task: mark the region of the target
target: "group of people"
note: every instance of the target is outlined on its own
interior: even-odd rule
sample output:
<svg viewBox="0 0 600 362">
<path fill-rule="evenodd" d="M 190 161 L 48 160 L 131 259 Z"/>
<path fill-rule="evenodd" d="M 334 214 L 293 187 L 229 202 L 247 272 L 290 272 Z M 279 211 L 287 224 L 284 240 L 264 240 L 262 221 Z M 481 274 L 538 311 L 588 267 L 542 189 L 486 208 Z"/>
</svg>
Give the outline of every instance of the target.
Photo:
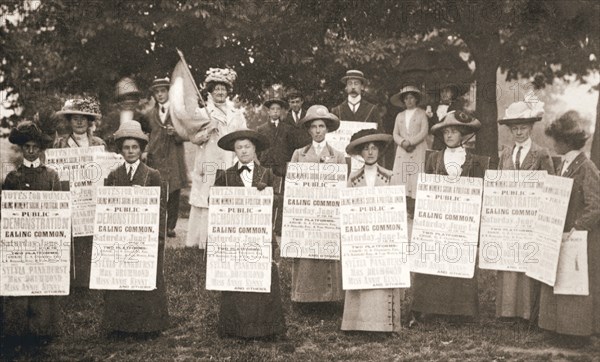
<svg viewBox="0 0 600 362">
<path fill-rule="evenodd" d="M 41 162 L 42 151 L 53 143 L 55 147 L 81 147 L 112 144 L 124 159 L 123 165 L 111 172 L 106 181 L 109 186 L 160 186 L 162 180 L 168 182 L 167 235 L 160 235 L 157 288 L 151 292 L 106 291 L 104 321 L 109 330 L 134 333 L 157 333 L 168 326 L 168 314 L 162 262 L 165 237 L 174 236 L 180 191 L 187 183 L 182 143 L 187 139 L 196 145 L 190 197 L 191 211 L 186 246 L 205 248 L 208 234 L 209 187 L 275 187 L 274 205 L 280 204 L 287 162 L 346 163 L 345 154 L 325 141 L 326 133 L 338 130 L 341 121 L 374 122 L 377 126 L 354 134 L 345 150 L 348 155 L 361 157 L 365 165 L 348 176 L 348 187 L 384 187 L 390 185 L 405 185 L 409 215 L 414 208 L 418 172 L 465 177 L 482 177 L 489 166 L 489 157 L 474 154 L 465 144 L 481 127 L 482 123 L 454 104 L 441 104 L 434 112 L 418 107 L 423 95 L 417 87 L 405 86 L 389 101 L 406 109 L 397 115 L 391 134 L 385 131 L 377 107 L 361 97 L 366 80 L 362 71 L 349 70 L 343 80 L 349 98 L 331 110 L 320 104 L 304 110 L 302 94 L 292 93 L 286 99 L 270 98 L 264 103 L 270 120 L 256 130 L 248 130 L 243 112 L 228 102 L 236 76 L 231 69 L 212 69 L 204 82 L 208 95 L 205 107 L 197 109 L 195 116 L 205 124 L 193 134 L 180 135 L 170 117 L 169 79 L 156 79 L 151 87 L 156 104 L 149 114 L 136 116 L 133 109 L 120 113 L 117 129 L 107 133 L 110 123 L 104 123 L 98 130 L 110 135 L 104 139 L 93 136 L 91 130 L 100 110 L 90 99 L 70 100 L 59 113 L 68 119 L 72 132 L 67 136 L 53 141 L 32 122 L 23 122 L 12 130 L 9 141 L 21 147 L 24 157 L 23 164 L 6 176 L 4 190 L 62 190 L 57 174 Z M 541 118 L 540 109 L 524 102 L 514 102 L 497 123 L 508 127 L 514 139 L 514 145 L 503 149 L 498 168 L 514 170 L 542 170 L 574 180 L 564 231 L 588 230 L 589 296 L 554 295 L 553 288 L 516 272 L 498 272 L 496 306 L 497 317 L 529 319 L 544 329 L 567 335 L 586 336 L 600 333 L 600 270 L 596 259 L 600 258 L 600 177 L 598 169 L 581 151 L 588 137 L 579 113 L 571 111 L 554 120 L 546 130 L 563 162 L 554 165 L 549 152 L 532 141 L 532 128 Z M 323 303 L 345 302 L 341 330 L 393 332 L 399 330 L 402 289 L 385 289 L 346 291 L 342 290 L 342 270 L 340 261 L 297 258 L 292 263 L 291 301 L 316 308 Z M 277 264 L 272 263 L 271 293 L 222 292 L 219 325 L 220 335 L 253 338 L 284 334 L 286 329 L 282 306 Z M 414 274 L 410 324 L 426 322 L 431 315 L 473 318 L 478 314 L 477 275 L 470 279 Z M 42 326 L 53 327 L 56 316 L 55 297 L 3 297 L 2 316 L 6 334 L 51 333 Z M 74 286 L 88 286 L 92 236 L 74 240 Z M 392 170 L 382 167 L 382 158 L 390 144 L 396 148 Z M 274 235 L 281 235 L 281 210 L 274 212 Z M 434 135 L 439 149 L 427 154 L 427 135 Z M 128 104 L 130 94 L 126 92 L 122 104 Z M 283 118 L 283 110 L 289 108 L 288 116 Z"/>
</svg>

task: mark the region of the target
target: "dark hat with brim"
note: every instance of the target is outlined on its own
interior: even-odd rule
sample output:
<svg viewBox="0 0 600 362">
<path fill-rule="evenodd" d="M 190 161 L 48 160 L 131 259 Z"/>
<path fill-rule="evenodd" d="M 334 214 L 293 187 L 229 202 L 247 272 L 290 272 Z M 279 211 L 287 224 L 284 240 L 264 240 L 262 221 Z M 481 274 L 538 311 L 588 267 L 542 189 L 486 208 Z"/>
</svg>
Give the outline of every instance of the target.
<svg viewBox="0 0 600 362">
<path fill-rule="evenodd" d="M 153 91 L 158 88 L 163 87 L 169 88 L 170 86 L 170 79 L 167 77 L 163 78 L 160 78 L 153 80 L 150 90 Z"/>
<path fill-rule="evenodd" d="M 345 76 L 341 78 L 341 83 L 346 84 L 348 80 L 353 79 L 357 79 L 364 83 L 366 83 L 366 79 L 363 72 L 359 70 L 348 70 Z"/>
<path fill-rule="evenodd" d="M 127 121 L 122 123 L 119 128 L 114 134 L 114 139 L 116 140 L 130 138 L 136 139 L 143 142 L 147 144 L 149 140 L 148 136 L 142 131 L 141 124 L 137 121 L 133 120 L 131 121 Z"/>
<path fill-rule="evenodd" d="M 310 127 L 311 122 L 317 120 L 321 120 L 325 122 L 328 132 L 332 132 L 336 130 L 340 127 L 340 121 L 337 116 L 329 112 L 326 106 L 320 105 L 313 105 L 307 110 L 306 115 L 297 124 L 302 125 L 306 128 Z"/>
<path fill-rule="evenodd" d="M 289 108 L 289 106 L 288 102 L 282 99 L 278 98 L 272 98 L 270 99 L 269 99 L 263 103 L 264 107 L 269 108 L 270 108 L 270 106 L 274 104 L 278 104 L 283 108 Z"/>
<path fill-rule="evenodd" d="M 364 129 L 366 130 L 361 130 L 353 134 L 349 143 L 346 148 L 346 153 L 353 155 L 360 153 L 360 147 L 365 144 L 372 143 L 370 142 L 387 144 L 394 140 L 392 136 L 388 134 L 381 133 L 374 129 Z"/>
<path fill-rule="evenodd" d="M 554 138 L 565 139 L 569 139 L 575 141 L 586 141 L 589 137 L 584 128 L 584 122 L 580 115 L 577 111 L 568 111 L 550 124 L 545 131 L 546 135 Z"/>
<path fill-rule="evenodd" d="M 473 133 L 478 132 L 481 126 L 480 121 L 464 112 L 460 111 L 451 111 L 445 115 L 441 122 L 436 124 L 431 127 L 430 133 L 435 135 L 440 136 L 440 131 L 447 127 L 453 126 L 466 129 Z"/>
<path fill-rule="evenodd" d="M 288 92 L 285 97 L 288 101 L 292 99 L 299 98 L 304 99 L 304 98 L 303 94 L 299 91 L 295 90 L 292 90 Z"/>
<path fill-rule="evenodd" d="M 421 91 L 417 88 L 413 86 L 405 86 L 397 93 L 393 95 L 390 99 L 390 103 L 395 106 L 400 107 L 404 107 L 404 96 L 409 93 L 413 93 L 419 101 L 421 100 L 422 96 L 422 95 Z"/>
<path fill-rule="evenodd" d="M 91 97 L 86 97 L 79 99 L 71 99 L 67 100 L 60 111 L 56 112 L 56 115 L 64 116 L 73 115 L 81 115 L 93 117 L 95 119 L 101 117 L 100 106 L 97 100 Z"/>
<path fill-rule="evenodd" d="M 21 146 L 30 141 L 34 141 L 40 144 L 41 148 L 45 148 L 49 147 L 53 140 L 49 135 L 44 134 L 38 126 L 34 123 L 30 121 L 25 121 L 20 123 L 14 128 L 10 132 L 8 139 L 10 143 Z"/>
<path fill-rule="evenodd" d="M 235 147 L 235 142 L 239 140 L 249 139 L 254 145 L 257 153 L 258 152 L 268 149 L 270 147 L 270 143 L 267 137 L 256 131 L 252 130 L 241 130 L 232 132 L 221 137 L 218 141 L 218 146 L 223 149 L 229 151 L 234 151 Z"/>
</svg>

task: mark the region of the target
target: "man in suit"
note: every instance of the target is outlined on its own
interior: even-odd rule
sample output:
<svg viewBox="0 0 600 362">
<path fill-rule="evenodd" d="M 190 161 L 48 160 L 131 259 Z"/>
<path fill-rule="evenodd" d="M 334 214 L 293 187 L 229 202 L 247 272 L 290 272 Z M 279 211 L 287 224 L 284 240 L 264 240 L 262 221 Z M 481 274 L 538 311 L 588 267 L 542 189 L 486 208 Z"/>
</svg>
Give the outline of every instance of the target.
<svg viewBox="0 0 600 362">
<path fill-rule="evenodd" d="M 306 112 L 305 108 L 303 107 L 304 101 L 303 94 L 294 90 L 288 93 L 286 98 L 290 108 L 284 121 L 293 127 L 294 139 L 294 149 L 308 145 L 311 141 L 311 138 L 306 131 L 300 124 L 300 120 L 305 116 Z"/>
<path fill-rule="evenodd" d="M 268 109 L 269 121 L 257 128 L 257 132 L 267 137 L 271 147 L 260 152 L 258 158 L 263 167 L 271 168 L 274 174 L 283 178 L 286 171 L 286 163 L 290 161 L 292 154 L 295 149 L 295 127 L 288 122 L 282 120 L 282 110 L 288 107 L 287 102 L 281 99 L 273 98 L 264 102 L 263 106 Z"/>
<path fill-rule="evenodd" d="M 345 86 L 345 90 L 348 96 L 347 100 L 332 109 L 332 113 L 340 119 L 344 121 L 363 122 L 372 122 L 376 123 L 378 128 L 381 128 L 381 116 L 377 106 L 369 102 L 362 97 L 366 81 L 363 72 L 356 70 L 348 70 L 345 75 L 341 80 Z"/>
<path fill-rule="evenodd" d="M 163 179 L 168 182 L 169 190 L 167 209 L 167 237 L 176 237 L 175 229 L 178 217 L 180 194 L 182 188 L 186 187 L 188 183 L 184 152 L 183 139 L 178 135 L 173 126 L 169 113 L 169 97 L 168 92 L 170 84 L 169 78 L 160 78 L 153 81 L 151 89 L 156 105 L 145 116 L 148 124 L 151 129 L 147 151 L 143 158 L 149 166 L 159 171 Z"/>
</svg>

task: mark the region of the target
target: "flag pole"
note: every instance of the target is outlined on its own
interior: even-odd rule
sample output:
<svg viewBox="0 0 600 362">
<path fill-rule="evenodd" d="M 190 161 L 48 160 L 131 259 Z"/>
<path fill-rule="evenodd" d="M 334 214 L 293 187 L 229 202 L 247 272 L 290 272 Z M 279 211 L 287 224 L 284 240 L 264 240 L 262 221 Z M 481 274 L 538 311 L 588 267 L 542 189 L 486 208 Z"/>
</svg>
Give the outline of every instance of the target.
<svg viewBox="0 0 600 362">
<path fill-rule="evenodd" d="M 187 72 L 187 73 L 191 80 L 197 94 L 202 105 L 202 106 L 206 108 L 206 104 L 196 83 L 194 79 L 187 63 L 184 57 L 184 54 L 177 47 L 176 50 Z M 208 114 L 209 116 L 209 120 L 210 118 L 210 114 Z"/>
</svg>

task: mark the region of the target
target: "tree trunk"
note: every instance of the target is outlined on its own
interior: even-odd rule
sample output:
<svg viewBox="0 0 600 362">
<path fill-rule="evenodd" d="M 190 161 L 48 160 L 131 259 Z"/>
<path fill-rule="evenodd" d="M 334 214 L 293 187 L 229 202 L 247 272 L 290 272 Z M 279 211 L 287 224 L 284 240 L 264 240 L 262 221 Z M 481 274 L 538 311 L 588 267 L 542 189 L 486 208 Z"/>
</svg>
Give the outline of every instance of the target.
<svg viewBox="0 0 600 362">
<path fill-rule="evenodd" d="M 500 58 L 498 52 L 500 44 L 498 36 L 484 36 L 468 44 L 476 64 L 475 74 L 476 86 L 476 117 L 481 122 L 482 126 L 476 137 L 476 153 L 490 157 L 490 168 L 497 168 L 498 160 L 498 129 L 497 120 L 498 114 L 496 96 L 497 98 L 497 87 L 496 76 Z"/>
<path fill-rule="evenodd" d="M 595 129 L 592 142 L 591 155 L 591 159 L 599 169 L 600 167 L 600 92 L 599 90 L 599 94 L 597 106 L 597 113 L 596 118 Z M 600 86 L 599 89 L 600 90 Z"/>
</svg>

